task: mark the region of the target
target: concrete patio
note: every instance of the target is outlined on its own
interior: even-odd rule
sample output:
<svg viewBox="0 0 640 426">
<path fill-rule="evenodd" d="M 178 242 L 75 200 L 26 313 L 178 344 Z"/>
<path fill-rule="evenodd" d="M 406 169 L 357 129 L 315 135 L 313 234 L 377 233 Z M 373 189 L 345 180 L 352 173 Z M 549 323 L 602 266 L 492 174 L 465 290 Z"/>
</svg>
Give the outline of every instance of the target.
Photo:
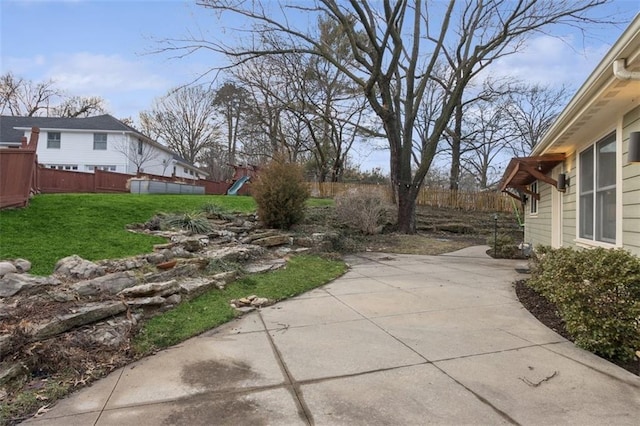
<svg viewBox="0 0 640 426">
<path fill-rule="evenodd" d="M 321 288 L 261 310 L 116 371 L 105 378 L 59 402 L 43 416 L 27 422 L 31 424 L 56 425 L 368 425 L 471 424 L 638 424 L 640 417 L 640 378 L 577 347 L 538 322 L 518 301 L 511 283 L 523 277 L 514 268 L 523 262 L 490 259 L 485 253 L 486 247 L 475 247 L 440 256 L 389 255 L 380 253 L 368 253 L 347 258 L 352 267 L 346 275 Z"/>
</svg>

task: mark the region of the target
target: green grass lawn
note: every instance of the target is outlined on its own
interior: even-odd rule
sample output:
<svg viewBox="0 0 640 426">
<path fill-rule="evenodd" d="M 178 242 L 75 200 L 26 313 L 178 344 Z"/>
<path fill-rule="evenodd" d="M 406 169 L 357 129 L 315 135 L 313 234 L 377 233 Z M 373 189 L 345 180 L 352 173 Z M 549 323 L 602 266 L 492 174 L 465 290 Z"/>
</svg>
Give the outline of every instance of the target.
<svg viewBox="0 0 640 426">
<path fill-rule="evenodd" d="M 244 196 L 232 197 L 228 196 L 111 194 L 48 194 L 35 196 L 27 208 L 0 211 L 0 259 L 25 258 L 32 262 L 32 273 L 36 275 L 49 275 L 60 258 L 74 254 L 90 260 L 126 257 L 151 251 L 154 244 L 165 242 L 163 238 L 127 232 L 125 225 L 145 222 L 158 212 L 184 212 L 198 210 L 204 205 L 212 203 L 230 211 L 248 213 L 256 210 L 254 198 Z M 331 200 L 310 200 L 309 205 L 331 205 Z"/>
<path fill-rule="evenodd" d="M 297 295 L 326 283 L 343 274 L 346 269 L 345 263 L 316 256 L 296 256 L 289 260 L 286 268 L 264 274 L 250 275 L 231 284 L 224 290 L 213 290 L 193 300 L 180 304 L 175 308 L 147 321 L 134 341 L 134 346 L 138 353 L 143 354 L 175 344 L 226 322 L 238 315 L 229 304 L 229 300 L 255 295 L 277 301 Z"/>
</svg>

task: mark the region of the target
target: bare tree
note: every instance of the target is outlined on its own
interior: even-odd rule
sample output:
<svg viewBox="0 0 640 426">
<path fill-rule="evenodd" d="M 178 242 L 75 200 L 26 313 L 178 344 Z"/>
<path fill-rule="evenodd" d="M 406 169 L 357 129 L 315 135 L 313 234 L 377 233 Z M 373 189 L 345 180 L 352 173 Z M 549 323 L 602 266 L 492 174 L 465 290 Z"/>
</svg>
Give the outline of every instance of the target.
<svg viewBox="0 0 640 426">
<path fill-rule="evenodd" d="M 50 109 L 49 116 L 58 117 L 68 117 L 72 118 L 81 117 L 88 117 L 93 115 L 106 113 L 105 102 L 103 98 L 95 96 L 88 97 L 72 96 L 63 100 L 62 103 Z"/>
<path fill-rule="evenodd" d="M 218 112 L 222 121 L 222 127 L 226 134 L 227 144 L 226 161 L 230 163 L 235 163 L 238 146 L 246 132 L 246 125 L 244 121 L 248 111 L 248 99 L 251 97 L 246 89 L 232 82 L 228 81 L 217 90 L 212 104 L 217 107 Z"/>
<path fill-rule="evenodd" d="M 503 106 L 509 120 L 508 124 L 514 137 L 510 146 L 515 156 L 521 157 L 529 154 L 552 124 L 559 113 L 566 103 L 570 92 L 566 86 L 557 88 L 535 84 L 533 85 L 522 85 L 519 89 L 512 92 Z"/>
<path fill-rule="evenodd" d="M 200 86 L 191 86 L 172 90 L 166 95 L 156 100 L 151 109 L 140 113 L 140 121 L 143 132 L 152 138 L 163 142 L 189 162 L 194 163 L 205 147 L 215 142 L 218 135 L 217 129 L 213 122 L 213 118 L 215 114 L 214 93 Z"/>
<path fill-rule="evenodd" d="M 46 111 L 61 96 L 61 92 L 55 88 L 52 80 L 43 81 L 38 83 L 18 77 L 9 72 L 0 76 L 0 113 L 16 116 L 34 116 L 39 115 L 40 111 Z"/>
<path fill-rule="evenodd" d="M 124 156 L 136 169 L 136 174 L 142 173 L 144 166 L 148 164 L 159 157 L 161 153 L 161 151 L 150 144 L 140 139 L 133 143 L 127 138 L 123 138 L 121 141 L 115 144 L 114 149 L 124 155 Z"/>
<path fill-rule="evenodd" d="M 289 54 L 312 54 L 326 59 L 357 84 L 373 110 L 381 119 L 389 143 L 391 180 L 397 193 L 398 229 L 406 233 L 415 233 L 415 203 L 417 195 L 456 107 L 462 100 L 467 86 L 475 76 L 497 59 L 518 50 L 527 35 L 555 24 L 576 25 L 594 21 L 588 16 L 591 9 L 607 0 L 483 0 L 463 2 L 451 1 L 446 5 L 418 0 L 387 0 L 371 3 L 354 0 L 318 0 L 312 3 L 295 3 L 291 5 L 267 3 L 267 7 L 278 7 L 275 13 L 265 9 L 265 4 L 232 0 L 203 0 L 199 3 L 218 12 L 235 14 L 252 22 L 254 26 L 246 44 L 230 46 L 223 41 L 191 38 L 180 43 L 175 40 L 168 42 L 165 50 L 179 49 L 182 53 L 206 49 L 222 52 L 235 59 L 233 64 L 239 64 L 256 57 Z M 307 19 L 293 19 L 293 12 L 306 17 L 316 14 L 336 22 L 345 33 L 358 69 L 347 68 L 313 31 L 300 25 Z M 427 132 L 423 132 L 420 140 L 416 140 L 415 123 L 420 111 L 426 87 L 430 81 L 443 87 L 440 112 Z M 256 40 L 277 36 L 288 42 L 277 47 L 256 43 Z M 447 79 L 433 72 L 443 64 L 451 70 Z"/>
</svg>

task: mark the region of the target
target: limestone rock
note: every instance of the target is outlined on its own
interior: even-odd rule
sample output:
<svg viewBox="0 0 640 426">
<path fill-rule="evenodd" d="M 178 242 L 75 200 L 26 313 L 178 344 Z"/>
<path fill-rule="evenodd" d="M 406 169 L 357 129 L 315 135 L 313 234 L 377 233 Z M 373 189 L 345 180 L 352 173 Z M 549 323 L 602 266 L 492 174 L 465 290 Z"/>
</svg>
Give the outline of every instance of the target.
<svg viewBox="0 0 640 426">
<path fill-rule="evenodd" d="M 159 296 L 167 296 L 176 293 L 180 291 L 180 287 L 176 281 L 176 279 L 164 282 L 156 282 L 143 284 L 127 288 L 118 293 L 119 296 L 128 297 L 141 297 L 154 295 Z"/>
<path fill-rule="evenodd" d="M 126 288 L 134 286 L 137 282 L 134 272 L 130 271 L 123 271 L 110 274 L 90 280 L 78 282 L 70 287 L 82 296 L 92 296 L 104 293 L 114 295 Z"/>
<path fill-rule="evenodd" d="M 171 306 L 179 304 L 182 300 L 182 296 L 179 294 L 173 294 L 166 298 L 166 305 L 171 305 Z"/>
<path fill-rule="evenodd" d="M 14 273 L 18 272 L 16 266 L 12 263 L 8 261 L 1 261 L 0 264 L 0 277 L 1 277 L 9 273 Z"/>
<path fill-rule="evenodd" d="M 188 296 L 188 298 L 193 298 L 198 296 L 212 289 L 217 287 L 218 281 L 207 278 L 192 278 L 181 281 L 179 285 L 182 292 Z"/>
<path fill-rule="evenodd" d="M 32 266 L 31 262 L 25 259 L 15 259 L 13 262 L 18 271 L 22 273 L 30 271 Z"/>
<path fill-rule="evenodd" d="M 35 288 L 47 286 L 59 285 L 60 281 L 54 277 L 43 277 L 33 276 L 29 274 L 8 273 L 0 279 L 0 297 L 9 297 L 28 290 L 31 292 Z"/>
<path fill-rule="evenodd" d="M 146 260 L 151 264 L 155 265 L 163 262 L 167 260 L 164 255 L 163 253 L 155 252 L 157 253 L 152 253 L 146 256 Z"/>
<path fill-rule="evenodd" d="M 269 299 L 265 298 L 257 297 L 251 301 L 250 305 L 255 307 L 259 307 L 266 306 L 268 303 L 269 305 Z"/>
<path fill-rule="evenodd" d="M 214 250 L 207 251 L 206 254 L 209 258 L 231 262 L 239 262 L 237 263 L 245 262 L 250 259 L 258 257 L 264 252 L 265 248 L 254 245 L 243 245 L 237 246 L 224 247 Z"/>
<path fill-rule="evenodd" d="M 130 306 L 140 307 L 144 306 L 155 305 L 163 305 L 166 300 L 164 297 L 158 296 L 154 296 L 152 297 L 147 297 L 130 299 L 126 300 L 126 304 Z"/>
<path fill-rule="evenodd" d="M 126 305 L 120 302 L 99 302 L 97 303 L 90 303 L 82 306 L 73 312 L 59 316 L 46 323 L 40 324 L 34 327 L 32 334 L 35 338 L 42 339 L 59 334 L 76 327 L 96 322 L 109 317 L 114 316 L 127 310 Z"/>
<path fill-rule="evenodd" d="M 277 259 L 273 260 L 267 261 L 262 261 L 254 263 L 249 264 L 244 267 L 244 270 L 248 273 L 262 273 L 275 270 L 282 268 L 286 266 L 286 260 L 282 259 Z"/>
<path fill-rule="evenodd" d="M 11 335 L 9 334 L 4 334 L 0 335 L 0 359 L 4 357 L 9 352 L 11 348 Z"/>
<path fill-rule="evenodd" d="M 12 379 L 21 375 L 25 373 L 26 371 L 25 367 L 21 363 L 17 362 L 2 362 L 0 365 L 0 386 L 8 382 Z"/>
<path fill-rule="evenodd" d="M 102 276 L 106 274 L 104 267 L 100 266 L 95 263 L 86 260 L 76 255 L 72 255 L 61 259 L 56 264 L 54 270 L 55 275 L 76 279 L 89 279 Z"/>
<path fill-rule="evenodd" d="M 183 277 L 191 277 L 197 275 L 198 271 L 198 266 L 194 264 L 183 264 L 170 269 L 165 271 L 155 273 L 145 274 L 144 278 L 146 282 L 161 282 L 168 281 L 172 279 Z"/>
<path fill-rule="evenodd" d="M 279 246 L 291 243 L 291 237 L 287 235 L 282 234 L 280 235 L 275 235 L 263 238 L 257 239 L 252 241 L 252 245 L 253 244 L 263 247 L 272 247 Z"/>
</svg>

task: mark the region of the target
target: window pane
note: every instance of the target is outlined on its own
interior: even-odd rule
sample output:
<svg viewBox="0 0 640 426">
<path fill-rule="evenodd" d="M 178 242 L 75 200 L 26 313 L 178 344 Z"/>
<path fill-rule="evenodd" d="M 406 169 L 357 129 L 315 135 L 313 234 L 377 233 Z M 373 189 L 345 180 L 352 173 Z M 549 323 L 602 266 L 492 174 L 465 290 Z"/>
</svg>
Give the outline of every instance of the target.
<svg viewBox="0 0 640 426">
<path fill-rule="evenodd" d="M 593 147 L 591 147 L 580 154 L 580 194 L 588 192 L 593 190 L 594 172 Z"/>
<path fill-rule="evenodd" d="M 580 197 L 580 226 L 579 224 L 580 235 L 578 235 L 582 238 L 593 239 L 593 209 L 594 203 L 592 194 L 588 194 Z"/>
<path fill-rule="evenodd" d="M 61 134 L 58 132 L 48 132 L 47 135 L 47 148 L 58 149 L 60 148 Z"/>
<path fill-rule="evenodd" d="M 601 191 L 597 192 L 597 235 L 596 239 L 599 241 L 611 242 L 615 242 L 616 234 L 616 192 L 614 188 L 609 190 Z"/>
<path fill-rule="evenodd" d="M 106 150 L 107 148 L 107 134 L 105 133 L 95 133 L 94 136 L 94 144 L 93 149 L 96 150 Z"/>
<path fill-rule="evenodd" d="M 602 188 L 616 184 L 616 155 L 615 134 L 597 144 L 598 157 L 597 158 L 597 176 L 598 188 Z"/>
</svg>

